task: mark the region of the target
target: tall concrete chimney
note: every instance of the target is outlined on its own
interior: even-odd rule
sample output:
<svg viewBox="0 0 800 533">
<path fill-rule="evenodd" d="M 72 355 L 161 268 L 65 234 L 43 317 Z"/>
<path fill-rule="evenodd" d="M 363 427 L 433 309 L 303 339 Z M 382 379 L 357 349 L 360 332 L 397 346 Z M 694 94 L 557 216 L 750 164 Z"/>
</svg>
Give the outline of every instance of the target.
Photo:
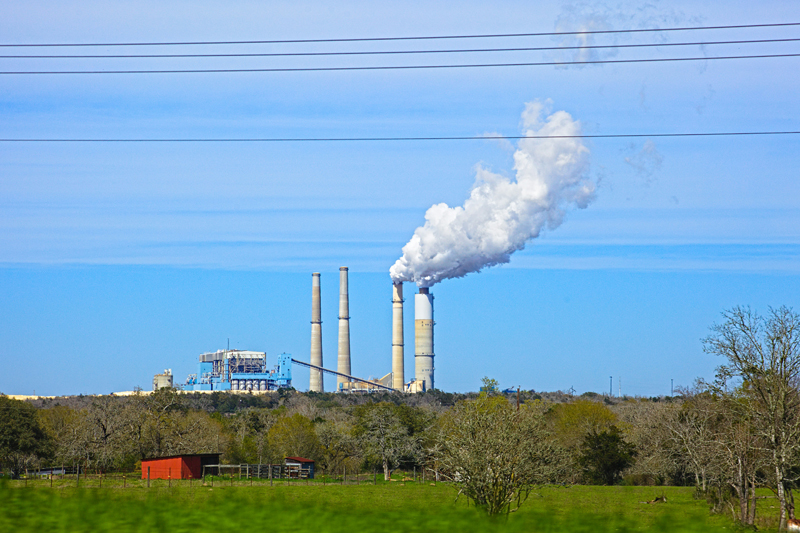
<svg viewBox="0 0 800 533">
<path fill-rule="evenodd" d="M 350 332 L 349 325 L 349 305 L 348 282 L 348 267 L 340 267 L 340 284 L 339 307 L 338 362 L 337 371 L 351 376 Z M 337 390 L 340 383 L 346 383 L 350 381 L 349 379 L 341 376 L 337 376 Z"/>
<path fill-rule="evenodd" d="M 321 334 L 321 302 L 320 279 L 320 273 L 316 272 L 312 274 L 312 306 L 311 337 L 310 364 L 322 367 L 323 365 Z M 311 368 L 310 373 L 309 390 L 316 392 L 324 392 L 323 371 Z"/>
<path fill-rule="evenodd" d="M 392 387 L 398 390 L 402 391 L 404 387 L 404 338 L 403 315 L 403 287 L 402 283 L 394 283 L 392 305 L 393 312 L 392 317 L 392 370 L 393 376 Z"/>
<path fill-rule="evenodd" d="M 434 324 L 433 315 L 433 297 L 428 288 L 420 288 L 418 294 L 415 295 L 415 377 L 417 382 L 422 382 L 426 391 L 434 388 L 434 347 L 433 328 Z"/>
</svg>

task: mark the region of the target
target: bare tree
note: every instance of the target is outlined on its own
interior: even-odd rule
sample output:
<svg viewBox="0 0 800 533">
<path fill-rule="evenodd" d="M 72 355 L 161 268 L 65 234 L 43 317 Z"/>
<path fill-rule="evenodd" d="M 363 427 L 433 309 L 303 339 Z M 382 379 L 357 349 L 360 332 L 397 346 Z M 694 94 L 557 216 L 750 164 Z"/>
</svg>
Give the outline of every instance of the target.
<svg viewBox="0 0 800 533">
<path fill-rule="evenodd" d="M 689 462 L 689 470 L 694 474 L 696 486 L 705 492 L 708 486 L 714 462 L 717 458 L 716 439 L 716 427 L 718 423 L 719 411 L 711 394 L 698 387 L 694 389 L 685 389 L 680 392 L 684 398 L 683 404 L 674 406 L 664 413 L 663 423 L 668 432 L 668 438 L 672 445 Z"/>
<path fill-rule="evenodd" d="M 671 403 L 640 400 L 638 401 L 627 401 L 614 406 L 613 410 L 619 416 L 619 426 L 625 433 L 627 440 L 636 446 L 638 454 L 636 463 L 626 471 L 626 475 L 634 476 L 639 482 L 655 484 L 674 482 L 680 479 L 686 471 L 686 461 L 684 455 L 674 444 L 671 433 L 665 422 L 673 418 L 677 406 Z"/>
<path fill-rule="evenodd" d="M 540 402 L 526 403 L 518 410 L 503 397 L 483 394 L 477 399 L 458 403 L 440 419 L 439 437 L 433 453 L 443 472 L 459 487 L 459 495 L 463 495 L 491 515 L 516 511 L 527 498 L 534 486 L 554 481 L 563 476 L 563 467 L 566 463 L 565 454 L 554 442 L 546 427 L 543 410 Z"/>
<path fill-rule="evenodd" d="M 797 390 L 800 377 L 800 316 L 787 307 L 772 309 L 766 318 L 747 308 L 737 307 L 723 313 L 724 322 L 713 326 L 711 335 L 704 340 L 704 348 L 707 353 L 724 356 L 729 362 L 718 369 L 718 388 L 726 388 L 727 380 L 741 377 L 743 393 L 750 399 L 750 413 L 756 433 L 763 438 L 770 455 L 770 467 L 774 476 L 772 484 L 780 504 L 780 529 L 786 529 L 787 520 L 794 517 L 794 505 L 790 487 L 795 479 L 791 477 L 791 466 L 800 451 L 800 395 Z"/>
<path fill-rule="evenodd" d="M 757 474 L 760 469 L 768 466 L 764 452 L 764 441 L 754 430 L 748 398 L 739 396 L 727 395 L 721 398 L 722 419 L 717 434 L 716 445 L 722 466 L 719 480 L 732 488 L 739 501 L 739 519 L 743 524 L 754 525 L 756 516 L 756 494 Z"/>
</svg>

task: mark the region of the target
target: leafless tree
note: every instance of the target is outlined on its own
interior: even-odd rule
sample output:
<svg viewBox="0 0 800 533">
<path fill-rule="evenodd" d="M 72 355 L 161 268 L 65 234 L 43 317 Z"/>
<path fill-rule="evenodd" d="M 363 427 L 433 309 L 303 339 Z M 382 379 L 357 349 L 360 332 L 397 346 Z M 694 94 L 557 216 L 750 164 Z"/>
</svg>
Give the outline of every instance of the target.
<svg viewBox="0 0 800 533">
<path fill-rule="evenodd" d="M 525 501 L 534 487 L 563 477 L 566 460 L 565 454 L 555 443 L 546 427 L 543 408 L 539 402 L 526 403 L 518 410 L 502 397 L 482 394 L 477 400 L 459 402 L 440 419 L 439 434 L 434 453 L 441 470 L 459 487 L 459 495 L 463 495 L 490 515 L 514 512 Z"/>
<path fill-rule="evenodd" d="M 724 321 L 711 327 L 712 334 L 704 340 L 705 352 L 725 357 L 728 363 L 719 367 L 717 387 L 725 390 L 729 379 L 742 379 L 741 390 L 751 401 L 747 404 L 756 434 L 763 439 L 770 456 L 770 468 L 774 476 L 771 485 L 774 489 L 780 504 L 779 529 L 786 529 L 787 520 L 794 517 L 794 504 L 790 488 L 792 481 L 791 466 L 800 452 L 800 395 L 797 387 L 800 376 L 800 316 L 787 307 L 773 308 L 765 318 L 747 308 L 737 307 L 723 313 Z"/>
</svg>

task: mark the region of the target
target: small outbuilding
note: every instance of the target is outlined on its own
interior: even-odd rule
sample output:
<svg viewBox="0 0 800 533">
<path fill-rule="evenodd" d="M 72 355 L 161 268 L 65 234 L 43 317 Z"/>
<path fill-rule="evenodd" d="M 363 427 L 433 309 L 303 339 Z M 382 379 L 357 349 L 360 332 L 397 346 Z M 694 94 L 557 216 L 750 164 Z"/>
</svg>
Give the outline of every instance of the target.
<svg viewBox="0 0 800 533">
<path fill-rule="evenodd" d="M 220 453 L 213 453 L 211 454 L 186 454 L 155 458 L 146 459 L 142 461 L 142 479 L 164 479 L 200 479 L 203 474 L 203 467 L 206 465 L 219 465 Z"/>
<path fill-rule="evenodd" d="M 285 460 L 286 473 L 288 478 L 309 479 L 314 479 L 315 461 L 310 459 L 299 457 L 286 457 Z"/>
</svg>

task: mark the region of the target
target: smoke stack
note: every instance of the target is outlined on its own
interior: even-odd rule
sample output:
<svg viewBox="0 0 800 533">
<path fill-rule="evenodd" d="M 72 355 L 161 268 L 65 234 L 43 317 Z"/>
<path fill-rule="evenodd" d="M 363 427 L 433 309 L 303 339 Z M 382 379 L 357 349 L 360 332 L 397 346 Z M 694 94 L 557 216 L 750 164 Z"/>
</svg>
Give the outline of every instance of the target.
<svg viewBox="0 0 800 533">
<path fill-rule="evenodd" d="M 349 320 L 349 305 L 348 282 L 348 267 L 340 267 L 339 322 L 338 351 L 338 372 L 351 375 L 350 337 Z M 346 383 L 350 381 L 347 377 L 337 376 L 337 387 L 342 383 Z"/>
<path fill-rule="evenodd" d="M 415 377 L 418 382 L 422 382 L 425 390 L 434 389 L 434 368 L 433 363 L 434 355 L 433 342 L 433 328 L 434 324 L 433 315 L 433 297 L 428 288 L 420 288 L 419 293 L 415 295 Z"/>
<path fill-rule="evenodd" d="M 316 272 L 312 274 L 312 306 L 311 337 L 310 364 L 323 367 L 321 332 L 321 303 L 320 280 L 320 273 Z M 323 371 L 312 368 L 310 371 L 310 382 L 309 390 L 316 392 L 324 392 Z"/>
<path fill-rule="evenodd" d="M 393 311 L 392 318 L 392 368 L 393 378 L 392 387 L 402 391 L 404 387 L 404 339 L 403 316 L 403 287 L 402 282 L 393 284 L 393 292 L 392 307 Z"/>
</svg>

